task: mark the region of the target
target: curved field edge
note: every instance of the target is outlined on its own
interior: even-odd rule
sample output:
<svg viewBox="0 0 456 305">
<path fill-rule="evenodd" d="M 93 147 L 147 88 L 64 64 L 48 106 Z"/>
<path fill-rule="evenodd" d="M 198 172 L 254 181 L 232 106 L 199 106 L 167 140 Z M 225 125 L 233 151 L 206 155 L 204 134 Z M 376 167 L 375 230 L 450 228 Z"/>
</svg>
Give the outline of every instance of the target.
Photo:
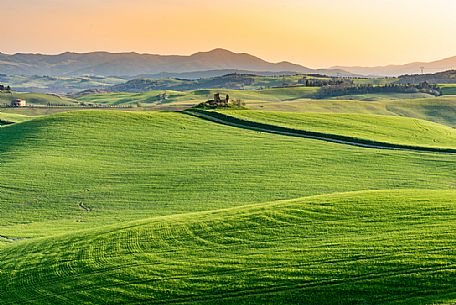
<svg viewBox="0 0 456 305">
<path fill-rule="evenodd" d="M 237 111 L 223 110 L 222 113 L 236 118 L 301 130 L 333 134 L 394 144 L 417 146 L 447 148 L 456 148 L 456 129 L 432 122 L 419 119 L 406 117 L 363 114 L 296 113 L 290 112 L 252 111 L 247 110 Z"/>
<path fill-rule="evenodd" d="M 8 113 L 0 112 L 0 126 L 3 125 L 7 125 L 11 124 L 25 121 L 33 119 L 32 118 L 32 117 L 25 115 L 20 114 Z"/>
<path fill-rule="evenodd" d="M 52 115 L 13 125 L 0 129 L 0 209 L 2 213 L 0 220 L 0 234 L 11 240 L 24 238 L 31 239 L 84 228 L 129 221 L 146 217 L 217 209 L 254 203 L 347 191 L 377 189 L 453 189 L 456 183 L 454 162 L 455 155 L 366 149 L 314 140 L 263 133 L 218 124 L 180 113 L 133 113 L 113 111 L 84 111 Z"/>
<path fill-rule="evenodd" d="M 439 147 L 412 145 L 387 142 L 373 140 L 338 134 L 298 129 L 259 122 L 244 118 L 240 118 L 236 116 L 231 116 L 237 112 L 227 112 L 229 115 L 224 112 L 206 111 L 197 109 L 185 110 L 184 113 L 185 113 L 216 122 L 236 127 L 244 128 L 264 132 L 268 132 L 290 136 L 309 138 L 331 142 L 369 148 L 384 149 L 406 150 L 427 152 L 446 153 L 456 154 L 456 148 Z"/>
<path fill-rule="evenodd" d="M 341 113 L 349 113 L 370 114 L 411 117 L 426 120 L 453 127 L 456 127 L 456 97 L 446 97 L 430 98 L 426 99 L 398 100 L 370 101 L 371 102 L 348 100 L 311 100 L 307 99 L 292 101 L 261 103 L 249 103 L 248 107 L 253 110 L 281 111 L 296 112 Z"/>
<path fill-rule="evenodd" d="M 403 190 L 358 192 L 320 196 L 213 211 L 161 217 L 34 241 L 20 243 L 0 250 L 0 279 L 2 304 L 27 303 L 37 304 L 106 303 L 199 303 L 240 304 L 265 303 L 321 304 L 424 304 L 449 303 L 456 300 L 455 286 L 456 254 L 452 245 L 456 234 L 456 191 Z"/>
</svg>

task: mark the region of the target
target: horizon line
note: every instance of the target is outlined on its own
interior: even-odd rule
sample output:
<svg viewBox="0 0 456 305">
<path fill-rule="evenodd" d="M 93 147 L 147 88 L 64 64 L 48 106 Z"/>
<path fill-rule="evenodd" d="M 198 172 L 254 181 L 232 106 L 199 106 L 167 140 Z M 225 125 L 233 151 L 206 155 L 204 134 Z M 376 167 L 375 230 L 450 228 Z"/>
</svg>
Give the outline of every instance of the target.
<svg viewBox="0 0 456 305">
<path fill-rule="evenodd" d="M 428 64 L 433 62 L 452 58 L 456 56 L 451 56 L 433 60 L 431 61 L 412 61 L 404 63 L 394 63 L 375 65 L 335 65 L 317 68 L 315 67 L 311 67 L 305 64 L 301 63 L 292 62 L 288 60 L 275 61 L 271 61 L 263 58 L 259 56 L 253 54 L 249 52 L 238 52 L 223 48 L 219 47 L 214 48 L 206 51 L 199 51 L 191 53 L 183 54 L 165 54 L 144 52 L 132 51 L 110 51 L 104 50 L 82 51 L 66 51 L 53 53 L 37 52 L 25 52 L 7 53 L 0 51 L 0 55 L 1 54 L 9 56 L 22 55 L 32 55 L 53 56 L 57 56 L 67 54 L 74 54 L 83 55 L 99 53 L 114 54 L 129 54 L 159 56 L 170 56 L 189 57 L 201 53 L 209 53 L 220 50 L 239 55 L 246 54 L 274 64 L 287 63 L 299 65 L 308 68 L 316 70 L 321 69 L 337 69 L 345 67 L 356 68 L 373 68 L 393 66 L 398 66 L 410 64 Z"/>
</svg>

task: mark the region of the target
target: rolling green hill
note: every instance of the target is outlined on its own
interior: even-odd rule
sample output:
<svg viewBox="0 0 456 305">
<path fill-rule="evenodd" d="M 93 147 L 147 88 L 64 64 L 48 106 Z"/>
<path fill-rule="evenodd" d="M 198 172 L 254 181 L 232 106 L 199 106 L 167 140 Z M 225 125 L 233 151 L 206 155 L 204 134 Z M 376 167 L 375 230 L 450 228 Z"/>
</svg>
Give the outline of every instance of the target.
<svg viewBox="0 0 456 305">
<path fill-rule="evenodd" d="M 315 140 L 263 133 L 218 124 L 180 113 L 162 112 L 77 111 L 44 116 L 0 128 L 0 276 L 0 303 L 68 304 L 75 303 L 208 303 L 334 303 L 343 304 L 364 303 L 429 304 L 455 301 L 456 296 L 453 291 L 455 219 L 456 155 L 448 154 L 369 149 Z M 342 116 L 333 126 L 342 130 L 342 121 L 348 117 Z M 361 116 L 355 116 L 355 124 L 361 124 Z"/>
<path fill-rule="evenodd" d="M 269 112 L 263 111 L 221 111 L 223 114 L 243 120 L 256 122 L 284 127 L 299 130 L 329 134 L 386 143 L 412 146 L 450 148 L 456 148 L 456 129 L 431 122 L 418 119 L 394 116 L 387 116 L 356 114 L 340 114 Z"/>
<path fill-rule="evenodd" d="M 33 93 L 19 93 L 15 92 L 11 93 L 6 93 L 2 92 L 4 93 L 0 93 L 0 106 L 9 105 L 13 99 L 17 99 L 17 98 L 26 100 L 28 105 L 43 106 L 49 105 L 58 106 L 63 106 L 61 105 L 70 106 L 74 106 L 78 102 L 72 99 L 51 94 Z"/>
<path fill-rule="evenodd" d="M 333 97 L 327 99 L 346 100 L 353 100 L 370 102 L 371 101 L 394 100 L 405 100 L 416 99 L 433 98 L 434 96 L 430 94 L 424 93 L 373 93 L 369 94 L 365 94 L 345 95 Z"/>
<path fill-rule="evenodd" d="M 440 85 L 441 89 L 443 95 L 456 95 L 456 84 L 442 84 L 444 85 Z"/>
<path fill-rule="evenodd" d="M 253 102 L 248 104 L 249 109 L 275 111 L 301 112 L 338 113 L 354 113 L 401 116 L 416 118 L 435 122 L 453 127 L 456 127 L 456 98 L 447 96 L 443 97 L 422 99 L 400 100 L 364 101 L 346 100 L 307 100 L 309 99 L 291 101 L 275 102 L 268 103 L 266 102 Z"/>
<path fill-rule="evenodd" d="M 403 75 L 398 77 L 398 81 L 395 83 L 406 84 L 419 84 L 425 82 L 432 84 L 456 84 L 456 70 L 449 70 L 447 71 L 439 72 L 431 74 L 423 74 Z"/>
<path fill-rule="evenodd" d="M 83 227 L 88 225 L 112 223 L 152 216 L 215 209 L 251 203 L 337 192 L 376 189 L 429 188 L 452 188 L 456 181 L 453 164 L 456 156 L 390 151 L 356 148 L 345 145 L 254 132 L 237 128 L 228 127 L 178 113 L 132 113 L 113 111 L 80 111 L 42 117 L 0 129 L 0 172 L 0 203 L 2 207 L 1 230 L 0 235 L 16 237 L 45 236 L 51 231 L 66 231 L 69 227 Z M 91 212 L 87 213 L 83 206 L 90 207 Z"/>
<path fill-rule="evenodd" d="M 431 97 L 421 94 L 399 94 L 355 96 L 345 97 L 349 100 L 336 99 L 332 100 L 316 100 L 310 99 L 319 88 L 309 87 L 292 87 L 290 88 L 278 88 L 259 90 L 227 90 L 223 89 L 217 90 L 175 91 L 163 91 L 157 90 L 144 93 L 115 93 L 95 94 L 83 96 L 77 99 L 84 103 L 96 103 L 110 105 L 134 105 L 147 106 L 158 105 L 164 107 L 176 107 L 180 108 L 191 107 L 212 98 L 214 93 L 229 94 L 232 99 L 239 99 L 244 101 L 248 108 L 256 110 L 266 110 L 296 112 L 320 112 L 343 113 L 358 113 L 401 116 L 423 119 L 454 127 L 456 127 L 456 100 L 453 96 Z M 166 92 L 168 98 L 164 101 L 159 97 Z"/>
<path fill-rule="evenodd" d="M 3 122 L 7 124 L 10 123 L 14 123 L 21 122 L 32 119 L 32 117 L 24 115 L 19 114 L 9 113 L 0 112 L 0 125 L 2 125 L 2 121 Z"/>
<path fill-rule="evenodd" d="M 4 304 L 31 303 L 35 304 L 128 303 L 180 304 L 184 303 L 215 304 L 451 304 L 456 301 L 455 284 L 456 256 L 453 245 L 456 234 L 456 192 L 404 190 L 365 192 L 328 195 L 215 211 L 160 217 L 28 242 L 24 241 L 0 251 L 1 270 L 0 275 L 0 298 Z"/>
<path fill-rule="evenodd" d="M 12 75 L 0 74 L 0 83 L 9 85 L 16 91 L 26 92 L 49 93 L 65 94 L 72 92 L 93 89 L 101 89 L 125 82 L 127 80 L 119 77 L 103 77 L 90 75 L 77 77 L 51 76 L 27 75 Z"/>
<path fill-rule="evenodd" d="M 159 90 L 155 90 L 139 93 L 118 92 L 97 94 L 92 94 L 84 95 L 78 98 L 79 101 L 87 103 L 94 103 L 114 105 L 125 105 L 141 103 L 147 105 L 177 103 L 184 103 L 191 105 L 206 101 L 212 98 L 214 93 L 229 94 L 232 99 L 240 99 L 248 103 L 261 103 L 280 102 L 297 100 L 307 98 L 312 98 L 319 88 L 317 87 L 286 87 L 284 88 L 277 88 L 253 90 L 215 89 L 210 89 L 187 91 Z M 409 100 L 431 98 L 432 95 L 421 93 L 394 93 L 389 94 L 372 94 L 345 96 L 341 96 L 333 99 L 348 101 L 349 100 L 366 101 Z M 167 93 L 167 99 L 163 100 L 160 95 Z"/>
<path fill-rule="evenodd" d="M 254 90 L 275 87 L 281 87 L 293 85 L 300 85 L 299 82 L 303 77 L 316 78 L 311 76 L 301 75 L 279 75 L 263 76 L 252 74 L 229 73 L 220 76 L 205 78 L 190 79 L 174 78 L 162 78 L 158 79 L 150 78 L 141 78 L 133 79 L 127 82 L 111 87 L 109 91 L 118 92 L 135 92 L 137 93 L 158 90 L 165 90 L 184 91 L 206 89 L 216 88 L 231 89 L 245 89 Z"/>
<path fill-rule="evenodd" d="M 124 105 L 141 103 L 153 105 L 154 104 L 184 103 L 190 105 L 194 105 L 212 99 L 215 93 L 228 94 L 235 99 L 240 99 L 246 101 L 258 101 L 275 102 L 309 97 L 316 92 L 318 88 L 306 87 L 293 87 L 291 88 L 277 88 L 258 90 L 241 90 L 219 89 L 213 89 L 189 91 L 184 91 L 156 90 L 143 93 L 111 93 L 88 95 L 83 96 L 77 99 L 82 102 L 116 105 Z M 167 100 L 162 100 L 159 96 L 166 92 L 167 94 Z"/>
</svg>

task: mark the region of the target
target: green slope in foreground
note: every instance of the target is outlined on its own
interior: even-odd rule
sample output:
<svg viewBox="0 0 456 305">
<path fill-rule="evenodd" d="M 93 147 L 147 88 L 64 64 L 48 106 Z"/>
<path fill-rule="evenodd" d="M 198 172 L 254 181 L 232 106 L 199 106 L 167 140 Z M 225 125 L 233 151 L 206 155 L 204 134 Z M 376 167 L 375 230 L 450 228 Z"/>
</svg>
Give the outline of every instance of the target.
<svg viewBox="0 0 456 305">
<path fill-rule="evenodd" d="M 456 155 L 367 149 L 320 141 L 262 133 L 217 124 L 179 113 L 132 113 L 113 111 L 78 111 L 39 118 L 0 128 L 0 208 L 2 215 L 0 222 L 0 246 L 12 244 L 19 238 L 32 238 L 52 235 L 73 230 L 156 216 L 207 210 L 329 193 L 361 190 L 418 188 L 423 189 L 456 189 Z"/>
<path fill-rule="evenodd" d="M 394 144 L 427 147 L 450 148 L 456 148 L 456 129 L 435 123 L 418 119 L 394 116 L 385 116 L 358 114 L 298 113 L 253 111 L 219 111 L 226 115 L 244 120 L 279 126 L 299 130 L 351 137 L 356 139 L 360 139 Z"/>
<path fill-rule="evenodd" d="M 327 195 L 216 211 L 161 217 L 29 242 L 22 242 L 0 251 L 0 299 L 3 304 L 93 304 L 147 303 L 250 304 L 453 304 L 456 300 L 456 253 L 454 249 L 456 234 L 456 191 L 432 191 L 404 190 L 400 191 L 380 191 Z"/>
</svg>

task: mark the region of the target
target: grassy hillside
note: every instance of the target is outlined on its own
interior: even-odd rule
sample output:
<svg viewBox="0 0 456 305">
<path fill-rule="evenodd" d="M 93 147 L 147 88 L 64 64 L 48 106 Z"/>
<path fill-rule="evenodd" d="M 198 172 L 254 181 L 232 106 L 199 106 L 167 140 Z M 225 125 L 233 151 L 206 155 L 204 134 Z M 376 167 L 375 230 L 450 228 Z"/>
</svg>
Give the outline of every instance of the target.
<svg viewBox="0 0 456 305">
<path fill-rule="evenodd" d="M 0 304 L 164 303 L 241 304 L 264 303 L 348 304 L 359 303 L 429 304 L 454 302 L 454 253 L 452 246 L 455 236 L 456 155 L 370 149 L 251 131 L 217 124 L 181 113 L 163 112 L 78 111 L 45 116 L 0 128 L 0 261 Z"/>
<path fill-rule="evenodd" d="M 216 211 L 161 217 L 28 242 L 24 241 L 0 251 L 1 270 L 0 275 L 0 298 L 3 304 L 31 303 L 35 304 L 132 303 L 265 304 L 451 304 L 456 301 L 455 284 L 456 258 L 453 245 L 456 237 L 456 191 L 403 191 L 366 192 L 329 195 Z"/>
<path fill-rule="evenodd" d="M 220 125 L 178 113 L 129 113 L 114 111 L 80 111 L 39 118 L 0 129 L 0 173 L 0 204 L 2 212 L 0 235 L 16 238 L 28 238 L 48 235 L 74 229 L 160 215 L 198 211 L 312 195 L 357 190 L 418 188 L 433 189 L 454 188 L 456 184 L 454 163 L 456 156 L 356 148 L 344 145 L 261 133 Z"/>
<path fill-rule="evenodd" d="M 110 93 L 81 96 L 78 100 L 87 103 L 95 103 L 115 105 L 125 105 L 141 103 L 147 105 L 169 103 L 184 103 L 192 105 L 212 99 L 215 93 L 221 93 L 222 95 L 229 94 L 231 98 L 243 100 L 247 102 L 252 101 L 260 101 L 275 102 L 309 97 L 315 93 L 318 88 L 304 87 L 296 87 L 292 88 L 276 88 L 260 90 L 238 90 L 218 89 L 187 91 L 156 90 L 143 93 Z M 167 100 L 161 100 L 160 95 L 167 92 Z"/>
<path fill-rule="evenodd" d="M 96 103 L 114 105 L 135 105 L 146 106 L 157 105 L 161 107 L 172 107 L 176 108 L 189 107 L 213 98 L 213 93 L 229 94 L 232 99 L 242 99 L 250 109 L 296 112 L 320 112 L 343 113 L 359 113 L 385 115 L 405 116 L 432 121 L 456 128 L 456 99 L 451 96 L 436 97 L 431 98 L 422 94 L 399 94 L 359 96 L 351 96 L 346 100 L 315 100 L 309 99 L 319 89 L 310 87 L 296 87 L 294 88 L 279 88 L 259 90 L 215 90 L 177 91 L 152 91 L 144 93 L 111 93 L 87 95 L 82 97 L 78 100 L 85 103 Z M 167 100 L 161 100 L 160 95 L 167 92 Z"/>
<path fill-rule="evenodd" d="M 61 94 L 65 94 L 71 92 L 93 89 L 107 88 L 107 87 L 125 82 L 126 80 L 119 77 L 86 76 L 74 77 L 52 76 L 26 75 L 12 75 L 0 74 L 0 83 L 10 85 L 15 91 L 28 92 L 49 93 L 49 92 Z"/>
<path fill-rule="evenodd" d="M 431 122 L 417 119 L 393 116 L 385 116 L 358 114 L 334 114 L 271 112 L 261 111 L 222 111 L 222 113 L 231 116 L 244 120 L 257 122 L 300 130 L 345 136 L 354 138 L 394 144 L 427 147 L 456 148 L 456 129 Z"/>
<path fill-rule="evenodd" d="M 160 90 L 155 90 L 142 93 L 130 93 L 122 92 L 95 94 L 85 95 L 77 99 L 86 103 L 95 103 L 115 105 L 125 105 L 141 103 L 147 105 L 170 103 L 184 103 L 191 105 L 212 99 L 215 93 L 228 94 L 234 99 L 240 99 L 248 103 L 264 103 L 290 101 L 306 98 L 311 98 L 320 89 L 316 87 L 288 87 L 286 88 L 276 88 L 256 90 L 209 89 L 204 90 L 184 91 Z M 345 96 L 334 98 L 332 99 L 345 100 L 373 101 L 394 100 L 408 100 L 428 98 L 433 96 L 423 93 L 405 94 L 398 93 L 396 94 L 372 94 Z M 162 101 L 161 95 L 166 92 L 167 94 L 167 99 Z"/>
<path fill-rule="evenodd" d="M 359 85 L 369 85 L 369 84 L 377 86 L 382 86 L 388 84 L 392 84 L 396 82 L 397 82 L 398 78 L 392 77 L 385 77 L 383 78 L 357 78 L 353 79 L 354 84 Z"/>
<path fill-rule="evenodd" d="M 344 95 L 330 98 L 328 99 L 345 100 L 371 101 L 394 100 L 420 99 L 427 98 L 431 98 L 435 96 L 429 94 L 423 93 L 375 93 L 377 94 L 372 93 L 370 94 Z"/>
<path fill-rule="evenodd" d="M 441 89 L 443 95 L 456 95 L 456 84 L 442 84 L 444 85 L 440 85 Z"/>
<path fill-rule="evenodd" d="M 404 84 L 419 84 L 425 82 L 432 84 L 456 84 L 456 70 L 449 70 L 447 71 L 439 72 L 431 74 L 421 74 L 405 75 L 399 76 L 397 83 Z"/>
<path fill-rule="evenodd" d="M 456 127 L 456 99 L 453 97 L 439 97 L 434 98 L 403 100 L 392 100 L 374 101 L 368 102 L 364 101 L 344 100 L 302 100 L 266 103 L 264 102 L 257 102 L 249 103 L 248 107 L 252 109 L 259 110 L 297 112 L 341 113 L 356 113 L 386 115 L 403 116 L 427 120 L 454 127 Z"/>
<path fill-rule="evenodd" d="M 261 76 L 250 74 L 227 73 L 227 74 L 220 76 L 205 78 L 188 79 L 178 78 L 162 78 L 158 79 L 150 78 L 141 78 L 133 79 L 127 82 L 113 86 L 110 90 L 114 92 L 146 92 L 156 90 L 165 90 L 184 91 L 216 88 L 233 89 L 242 89 L 255 90 L 267 88 L 301 85 L 298 82 L 304 77 L 309 77 L 304 75 L 268 76 Z"/>
<path fill-rule="evenodd" d="M 0 93 L 0 106 L 9 105 L 12 100 L 18 98 L 26 100 L 28 105 L 44 106 L 49 105 L 55 105 L 59 106 L 64 105 L 75 105 L 76 101 L 68 98 L 50 94 L 32 93 L 21 93 L 13 92 L 12 94 L 8 93 Z"/>
<path fill-rule="evenodd" d="M 21 122 L 32 119 L 32 117 L 24 115 L 19 114 L 9 113 L 0 112 L 0 125 L 2 125 L 2 122 L 7 123 L 12 123 Z"/>
</svg>

